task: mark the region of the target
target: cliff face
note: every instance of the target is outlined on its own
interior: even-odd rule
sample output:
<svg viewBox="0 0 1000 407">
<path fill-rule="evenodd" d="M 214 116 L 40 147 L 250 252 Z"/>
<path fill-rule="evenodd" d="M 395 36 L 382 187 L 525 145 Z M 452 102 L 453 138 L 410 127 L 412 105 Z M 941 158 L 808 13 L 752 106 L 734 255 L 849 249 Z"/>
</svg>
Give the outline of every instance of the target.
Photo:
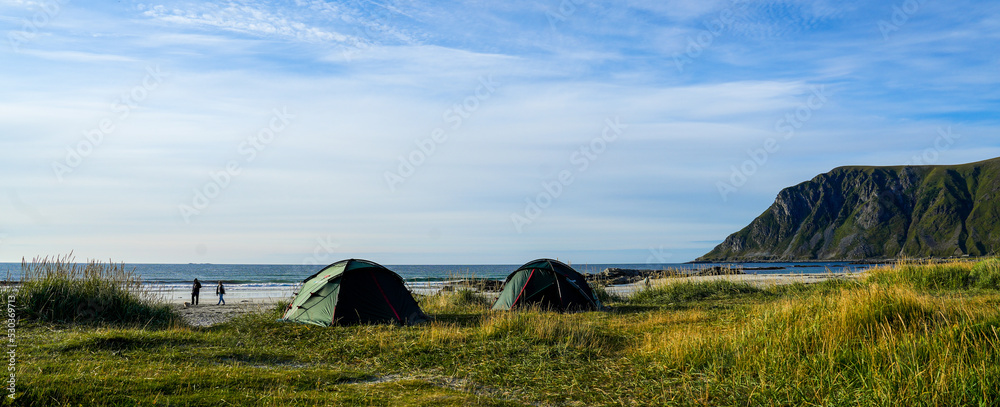
<svg viewBox="0 0 1000 407">
<path fill-rule="evenodd" d="M 878 258 L 972 256 L 996 254 L 1000 251 L 1000 158 L 976 163 L 952 166 L 872 167 L 842 167 L 780 192 L 773 205 L 744 229 L 729 237 L 699 261 L 807 260 L 872 259 Z"/>
</svg>

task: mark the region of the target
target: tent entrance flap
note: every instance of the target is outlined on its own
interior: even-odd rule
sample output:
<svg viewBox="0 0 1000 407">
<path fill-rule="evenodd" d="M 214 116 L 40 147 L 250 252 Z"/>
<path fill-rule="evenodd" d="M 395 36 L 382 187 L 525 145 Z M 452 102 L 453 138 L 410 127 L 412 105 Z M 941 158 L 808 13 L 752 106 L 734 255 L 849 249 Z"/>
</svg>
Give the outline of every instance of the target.
<svg viewBox="0 0 1000 407">
<path fill-rule="evenodd" d="M 369 273 L 383 298 L 385 302 L 393 313 L 397 320 L 401 323 L 403 322 L 395 308 L 392 304 L 382 287 L 377 278 L 372 270 L 369 270 Z"/>
<path fill-rule="evenodd" d="M 549 290 L 556 284 L 556 279 L 552 279 L 548 281 L 538 281 L 543 279 L 542 278 L 536 277 L 535 281 L 542 284 L 536 284 L 537 287 L 532 287 L 532 290 L 530 294 L 524 297 L 525 300 L 532 300 L 542 296 L 546 295 Z"/>
</svg>

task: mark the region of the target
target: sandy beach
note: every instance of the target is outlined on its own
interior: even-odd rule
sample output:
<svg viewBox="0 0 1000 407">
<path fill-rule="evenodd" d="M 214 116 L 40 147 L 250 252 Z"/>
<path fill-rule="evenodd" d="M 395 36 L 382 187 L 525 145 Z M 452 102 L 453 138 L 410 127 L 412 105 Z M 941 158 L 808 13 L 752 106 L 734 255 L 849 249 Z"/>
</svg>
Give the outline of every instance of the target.
<svg viewBox="0 0 1000 407">
<path fill-rule="evenodd" d="M 205 327 L 225 322 L 239 315 L 266 310 L 273 308 L 279 300 L 271 297 L 263 298 L 235 298 L 223 305 L 216 305 L 217 297 L 212 301 L 203 301 L 193 306 L 181 300 L 168 301 L 168 304 L 175 309 L 185 322 L 192 326 Z"/>
</svg>

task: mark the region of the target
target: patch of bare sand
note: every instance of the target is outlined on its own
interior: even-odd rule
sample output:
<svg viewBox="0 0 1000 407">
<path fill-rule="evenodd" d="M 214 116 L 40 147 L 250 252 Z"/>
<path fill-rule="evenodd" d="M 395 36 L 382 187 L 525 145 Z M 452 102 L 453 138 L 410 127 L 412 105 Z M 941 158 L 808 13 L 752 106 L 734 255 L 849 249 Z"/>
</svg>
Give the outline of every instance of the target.
<svg viewBox="0 0 1000 407">
<path fill-rule="evenodd" d="M 277 303 L 276 299 L 266 298 L 252 298 L 248 299 L 234 299 L 223 305 L 201 303 L 197 305 L 193 305 L 180 301 L 174 301 L 169 304 L 173 307 L 186 323 L 192 326 L 205 327 L 226 322 L 240 315 L 273 309 Z"/>
</svg>

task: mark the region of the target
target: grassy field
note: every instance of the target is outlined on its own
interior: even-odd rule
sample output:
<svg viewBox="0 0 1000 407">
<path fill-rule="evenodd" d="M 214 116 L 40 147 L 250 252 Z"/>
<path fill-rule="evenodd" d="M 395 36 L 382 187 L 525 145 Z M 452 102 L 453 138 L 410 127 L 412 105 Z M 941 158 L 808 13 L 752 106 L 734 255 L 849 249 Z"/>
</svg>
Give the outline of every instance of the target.
<svg viewBox="0 0 1000 407">
<path fill-rule="evenodd" d="M 1000 278 L 1000 261 L 979 263 L 905 264 L 872 270 L 864 281 L 760 288 L 726 282 L 676 284 L 652 288 L 629 299 L 609 298 L 611 312 L 560 314 L 540 311 L 490 312 L 488 301 L 469 291 L 420 298 L 423 309 L 437 321 L 416 327 L 368 326 L 322 328 L 276 322 L 280 311 L 251 315 L 211 328 L 190 328 L 175 322 L 153 326 L 136 321 L 50 321 L 22 318 L 17 328 L 16 399 L 4 398 L 5 403 L 23 405 L 244 405 L 283 406 L 306 405 L 475 405 L 498 406 L 546 405 L 567 406 L 616 405 L 942 405 L 994 405 L 1000 398 Z M 147 315 L 159 321 L 155 307 Z"/>
</svg>

